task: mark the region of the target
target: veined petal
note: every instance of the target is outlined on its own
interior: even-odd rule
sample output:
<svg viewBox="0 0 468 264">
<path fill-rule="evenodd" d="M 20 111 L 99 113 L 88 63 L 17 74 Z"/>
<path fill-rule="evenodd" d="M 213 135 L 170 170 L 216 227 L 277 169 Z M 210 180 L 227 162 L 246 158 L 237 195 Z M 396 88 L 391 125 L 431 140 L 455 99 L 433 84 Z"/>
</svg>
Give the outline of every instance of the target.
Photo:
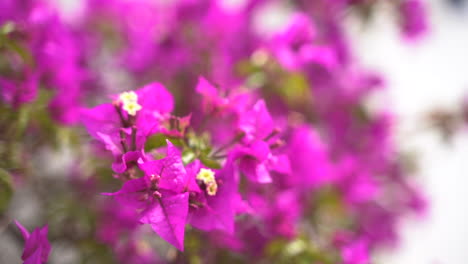
<svg viewBox="0 0 468 264">
<path fill-rule="evenodd" d="M 141 223 L 150 224 L 155 232 L 164 239 L 182 252 L 184 249 L 184 234 L 185 226 L 188 210 L 188 193 L 181 194 L 170 196 L 163 195 L 163 197 L 159 199 L 159 202 L 154 203 L 151 207 L 144 211 L 140 220 Z"/>
<path fill-rule="evenodd" d="M 125 183 L 119 191 L 112 193 L 102 193 L 103 195 L 114 196 L 117 201 L 125 205 L 128 205 L 134 208 L 139 209 L 143 208 L 148 205 L 148 200 L 146 196 L 147 194 L 147 184 L 145 178 L 140 178 L 136 179 L 130 180 Z"/>
</svg>

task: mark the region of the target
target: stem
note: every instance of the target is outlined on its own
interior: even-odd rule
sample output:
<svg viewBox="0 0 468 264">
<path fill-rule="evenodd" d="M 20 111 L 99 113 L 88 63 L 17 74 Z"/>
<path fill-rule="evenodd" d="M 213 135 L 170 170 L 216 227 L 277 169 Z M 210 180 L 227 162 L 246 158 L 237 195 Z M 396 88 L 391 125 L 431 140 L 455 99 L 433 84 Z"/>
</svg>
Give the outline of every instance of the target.
<svg viewBox="0 0 468 264">
<path fill-rule="evenodd" d="M 127 128 L 129 127 L 129 123 L 128 120 L 125 119 L 122 113 L 119 102 L 114 102 L 114 106 L 118 114 L 121 124 L 123 128 Z M 125 133 L 121 128 L 119 132 L 120 138 L 120 142 L 122 146 L 123 150 L 124 153 L 128 152 L 128 148 L 126 142 L 126 138 Z M 134 149 L 134 130 L 132 126 L 132 149 Z"/>
<path fill-rule="evenodd" d="M 132 126 L 132 135 L 131 133 L 132 141 L 131 150 L 135 151 L 136 149 L 136 126 L 134 126 L 136 125 Z"/>
<path fill-rule="evenodd" d="M 210 158 L 217 160 L 219 160 L 227 158 L 227 155 L 215 155 L 217 156 L 213 156 Z"/>
<path fill-rule="evenodd" d="M 214 157 L 222 151 L 228 148 L 239 141 L 241 139 L 245 136 L 245 133 L 243 132 L 241 132 L 237 134 L 231 141 L 226 144 L 222 146 L 211 154 L 212 157 Z"/>
<path fill-rule="evenodd" d="M 280 129 L 278 128 L 274 128 L 271 133 L 264 138 L 264 140 L 265 142 L 277 135 L 280 131 Z"/>
<path fill-rule="evenodd" d="M 114 105 L 117 112 L 119 116 L 119 118 L 123 127 L 125 128 L 129 127 L 129 125 L 127 121 L 124 117 L 120 108 L 120 104 L 115 103 Z"/>
<path fill-rule="evenodd" d="M 283 140 L 278 139 L 278 140 L 271 144 L 270 147 L 271 149 L 275 149 L 281 147 L 285 144 Z"/>
<path fill-rule="evenodd" d="M 120 137 L 120 142 L 122 146 L 123 150 L 124 153 L 128 152 L 128 149 L 125 141 L 126 141 L 125 133 L 122 129 L 119 131 Z"/>
</svg>

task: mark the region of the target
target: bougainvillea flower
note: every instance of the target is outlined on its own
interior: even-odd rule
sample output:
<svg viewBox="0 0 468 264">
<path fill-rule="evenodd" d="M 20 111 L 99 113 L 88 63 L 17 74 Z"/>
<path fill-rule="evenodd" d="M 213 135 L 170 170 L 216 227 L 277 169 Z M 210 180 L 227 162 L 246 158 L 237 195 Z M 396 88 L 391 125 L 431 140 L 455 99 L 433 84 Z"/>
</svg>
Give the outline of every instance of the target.
<svg viewBox="0 0 468 264">
<path fill-rule="evenodd" d="M 311 44 L 317 34 L 316 30 L 307 15 L 299 13 L 293 16 L 290 22 L 285 29 L 276 35 L 273 40 L 273 46 L 272 48 L 275 56 L 284 67 L 291 70 L 299 69 L 301 65 L 300 60 L 299 51 L 304 44 Z"/>
<path fill-rule="evenodd" d="M 423 35 L 427 31 L 428 25 L 426 12 L 426 8 L 421 0 L 405 0 L 400 2 L 399 8 L 400 13 L 401 25 L 404 36 L 410 39 L 414 39 L 419 37 Z"/>
<path fill-rule="evenodd" d="M 144 161 L 144 153 L 141 152 L 143 151 L 130 151 L 122 155 L 112 164 L 112 168 L 114 172 L 119 173 L 123 173 L 132 165 L 136 165 L 139 160 L 142 162 Z"/>
<path fill-rule="evenodd" d="M 285 155 L 276 155 L 272 154 L 267 142 L 261 141 L 254 141 L 248 145 L 239 147 L 233 150 L 232 154 L 238 165 L 239 170 L 250 180 L 261 183 L 268 183 L 272 181 L 271 172 L 275 172 L 283 174 L 287 174 L 291 173 L 291 168 L 289 158 Z"/>
<path fill-rule="evenodd" d="M 246 147 L 241 147 L 233 151 L 233 156 L 238 160 L 239 170 L 245 174 L 250 180 L 255 181 L 262 183 L 267 183 L 272 181 L 267 165 L 270 154 L 270 150 L 268 144 L 263 141 L 255 141 L 250 144 Z"/>
<path fill-rule="evenodd" d="M 333 69 L 337 64 L 337 59 L 334 51 L 331 47 L 314 45 L 309 44 L 302 46 L 299 52 L 300 60 L 301 58 L 301 63 L 305 65 L 310 64 L 315 64 L 320 65 L 329 70 Z"/>
<path fill-rule="evenodd" d="M 103 143 L 106 149 L 116 156 L 117 155 L 124 153 L 124 151 L 120 143 L 120 138 L 119 129 L 123 126 L 120 123 L 119 117 L 114 107 L 110 104 L 102 104 L 91 109 L 87 109 L 82 111 L 81 115 L 81 119 L 83 123 L 87 129 L 89 134 L 94 138 L 98 140 Z"/>
<path fill-rule="evenodd" d="M 308 64 L 312 63 L 323 66 L 330 69 L 337 65 L 337 59 L 334 50 L 330 47 L 323 45 L 318 45 L 313 43 L 316 39 L 318 35 L 314 26 L 308 16 L 299 12 L 293 16 L 289 25 L 281 32 L 276 35 L 271 42 L 271 49 L 274 55 L 285 68 L 289 70 L 299 70 Z"/>
<path fill-rule="evenodd" d="M 112 103 L 103 104 L 90 109 L 83 110 L 81 114 L 81 119 L 90 134 L 96 139 L 104 143 L 105 147 L 115 155 L 120 155 L 130 150 L 134 151 L 142 148 L 148 136 L 157 132 L 163 116 L 172 111 L 173 107 L 173 99 L 169 92 L 159 83 L 151 83 L 133 92 L 124 92 Z"/>
<path fill-rule="evenodd" d="M 191 225 L 199 229 L 209 231 L 217 229 L 232 234 L 234 230 L 234 219 L 236 208 L 236 201 L 240 198 L 237 194 L 237 186 L 234 174 L 234 168 L 232 158 L 229 158 L 223 168 L 219 170 L 208 169 L 202 166 L 201 162 L 197 160 L 187 165 L 187 168 L 191 191 L 189 200 L 190 206 L 188 221 Z"/>
<path fill-rule="evenodd" d="M 72 186 L 78 202 L 63 200 L 59 207 L 71 212 L 82 205 L 91 205 L 83 217 L 66 217 L 64 223 L 76 228 L 79 239 L 72 239 L 74 243 L 93 237 L 111 250 L 97 250 L 95 262 L 103 254 L 123 263 L 141 263 L 198 261 L 204 263 L 233 262 L 231 251 L 242 251 L 241 261 L 250 262 L 287 262 L 328 260 L 350 264 L 368 263 L 371 253 L 384 244 L 392 244 L 398 237 L 397 227 L 405 212 L 421 212 L 425 204 L 415 187 L 404 178 L 407 167 L 394 144 L 389 120 L 376 113 L 369 96 L 382 82 L 379 77 L 361 68 L 352 51 L 343 21 L 343 14 L 357 10 L 374 11 L 366 0 L 343 0 L 287 1 L 283 14 L 292 18 L 283 27 L 279 18 L 267 30 L 270 10 L 283 7 L 284 1 L 262 0 L 230 1 L 217 0 L 143 1 L 113 0 L 82 0 L 71 14 L 47 0 L 1 0 L 0 5 L 0 73 L 0 100 L 14 108 L 32 102 L 39 95 L 40 101 L 19 111 L 10 107 L 0 107 L 5 117 L 0 120 L 12 142 L 6 145 L 8 168 L 15 168 L 13 173 L 30 171 L 28 164 L 36 165 L 36 153 L 46 142 L 55 142 L 56 122 L 49 122 L 49 116 L 61 124 L 74 124 L 77 118 L 81 119 L 94 141 L 107 149 L 97 161 L 84 155 L 74 133 L 60 133 L 57 143 L 61 145 L 72 138 L 70 157 L 80 157 L 73 167 Z M 423 0 L 387 1 L 398 13 L 403 33 L 410 37 L 418 36 L 428 27 Z M 44 263 L 51 249 L 45 237 L 46 227 L 30 234 L 17 223 L 26 240 L 24 263 Z M 116 94 L 105 104 L 82 111 L 81 103 L 100 100 L 102 87 L 114 92 L 129 83 L 141 83 L 155 78 L 171 86 L 177 102 L 161 84 L 151 83 L 136 90 Z M 100 186 L 101 158 L 109 158 L 119 190 L 97 201 L 92 194 Z M 190 254 L 173 254 L 176 249 L 170 249 L 159 259 L 150 245 L 158 245 L 152 238 L 157 235 L 180 250 L 184 248 L 184 231 L 187 223 L 199 231 L 190 232 Z M 89 248 L 72 245 L 81 259 Z M 167 148 L 162 147 L 164 137 L 171 139 L 180 149 L 167 142 Z M 16 162 L 20 157 L 33 157 L 33 162 Z M 338 229 L 345 232 L 335 236 L 338 243 L 334 244 L 332 236 Z M 43 105 L 48 105 L 48 113 L 43 112 Z M 226 246 L 230 251 L 217 251 Z"/>
<path fill-rule="evenodd" d="M 25 79 L 21 81 L 7 79 L 2 77 L 0 80 L 0 92 L 1 90 L 0 98 L 5 102 L 11 106 L 15 108 L 19 107 L 23 104 L 33 101 L 37 96 L 38 82 L 38 75 L 34 73 L 26 73 Z"/>
<path fill-rule="evenodd" d="M 262 183 L 266 183 L 271 182 L 271 178 L 270 171 L 275 171 L 281 173 L 290 173 L 290 168 L 288 156 L 281 154 L 274 154 L 271 148 L 277 138 L 278 130 L 274 128 L 274 123 L 263 100 L 258 100 L 251 110 L 241 114 L 238 124 L 238 129 L 244 133 L 242 140 L 243 144 L 234 149 L 232 153 L 234 157 L 238 162 L 239 169 L 250 179 Z"/>
<path fill-rule="evenodd" d="M 48 229 L 47 225 L 42 228 L 37 228 L 30 234 L 18 221 L 14 221 L 20 231 L 25 241 L 24 251 L 21 257 L 25 264 L 41 264 L 46 263 L 51 250 L 50 244 L 47 238 Z"/>
<path fill-rule="evenodd" d="M 249 101 L 250 96 L 246 93 L 241 93 L 236 90 L 230 90 L 229 94 L 225 91 L 220 88 L 217 88 L 203 77 L 199 77 L 198 82 L 196 88 L 196 92 L 202 96 L 203 111 L 208 114 L 222 115 L 228 113 L 241 113 L 242 110 L 246 108 Z M 222 96 L 223 92 L 226 93 L 226 96 Z"/>
<path fill-rule="evenodd" d="M 134 208 L 119 203 L 113 199 L 106 199 L 99 209 L 101 213 L 100 212 L 99 217 L 97 223 L 97 236 L 99 240 L 109 245 L 113 246 L 117 245 L 121 236 L 133 233 L 139 225 L 138 221 L 135 217 L 135 212 Z"/>
<path fill-rule="evenodd" d="M 329 160 L 328 153 L 326 147 L 319 137 L 317 133 L 309 127 L 305 126 L 301 126 L 293 130 L 288 146 L 288 153 L 292 171 L 291 176 L 281 180 L 288 186 L 300 186 L 304 187 L 315 186 L 315 187 L 323 185 L 325 183 L 330 182 L 333 177 L 332 170 L 333 166 Z"/>
<path fill-rule="evenodd" d="M 367 243 L 361 240 L 358 240 L 342 248 L 341 253 L 343 260 L 343 264 L 369 264 L 368 248 Z"/>
<path fill-rule="evenodd" d="M 161 188 L 176 192 L 183 192 L 185 188 L 185 184 L 187 180 L 187 175 L 186 170 L 181 159 L 181 155 L 179 150 L 168 140 L 166 140 L 167 146 L 167 153 L 165 158 L 157 160 L 151 161 L 146 162 L 139 164 L 140 169 L 147 175 L 159 175 L 161 176 L 158 182 L 158 186 Z"/>
<path fill-rule="evenodd" d="M 288 238 L 292 238 L 296 233 L 296 228 L 301 211 L 301 205 L 298 194 L 300 194 L 294 190 L 291 189 L 282 191 L 275 192 L 272 196 L 260 195 L 257 193 L 253 193 L 249 196 L 248 200 L 252 207 L 256 209 L 254 215 L 261 218 L 264 225 L 261 227 L 268 236 L 277 235 Z"/>
<path fill-rule="evenodd" d="M 337 165 L 336 173 L 334 181 L 338 188 L 342 193 L 348 204 L 364 202 L 374 199 L 378 192 L 378 187 L 377 183 L 366 170 L 359 165 L 360 163 L 352 158 L 346 158 Z"/>
<path fill-rule="evenodd" d="M 84 56 L 84 39 L 75 34 L 67 24 L 60 20 L 59 15 L 54 13 L 48 14 L 44 12 L 41 16 L 40 22 L 37 26 L 42 28 L 35 30 L 43 35 L 37 36 L 39 43 L 36 43 L 34 48 L 36 61 L 40 67 L 40 71 L 45 85 L 55 90 L 56 92 L 49 105 L 49 110 L 53 118 L 60 123 L 68 125 L 78 122 L 80 105 L 83 99 L 85 93 L 89 91 L 88 85 L 84 85 L 84 82 L 89 79 L 90 74 L 83 64 Z M 33 12 L 37 15 L 37 9 Z"/>
<path fill-rule="evenodd" d="M 267 136 L 271 134 L 274 129 L 274 123 L 269 112 L 267 108 L 264 100 L 258 100 L 252 108 L 252 109 L 241 114 L 238 125 L 239 129 L 245 133 L 244 140 L 248 142 L 255 140 L 265 140 Z"/>
<path fill-rule="evenodd" d="M 367 242 L 371 245 L 380 245 L 384 244 L 388 246 L 395 246 L 398 240 L 398 234 L 396 228 L 398 224 L 398 218 L 402 212 L 393 212 L 379 204 L 373 203 L 368 203 L 360 206 L 356 216 L 359 220 L 356 222 L 361 226 L 357 229 L 362 232 L 361 236 L 365 237 Z M 393 208 L 393 210 L 397 209 L 401 210 L 401 208 Z M 394 205 L 392 206 L 399 207 Z"/>
<path fill-rule="evenodd" d="M 150 224 L 154 231 L 161 237 L 181 251 L 184 251 L 184 237 L 185 227 L 188 210 L 188 193 L 184 193 L 175 195 L 171 192 L 161 191 L 161 196 L 156 203 L 153 203 L 144 210 L 140 219 L 141 223 L 146 224 Z"/>
<path fill-rule="evenodd" d="M 139 165 L 145 174 L 143 177 L 125 182 L 120 190 L 114 193 L 105 193 L 105 195 L 112 195 L 122 204 L 132 207 L 140 212 L 138 218 L 141 223 L 150 225 L 157 234 L 183 252 L 184 231 L 188 209 L 188 193 L 183 191 L 186 180 L 186 172 L 181 160 L 179 151 L 167 140 L 167 155 L 163 159 L 146 162 Z"/>
</svg>

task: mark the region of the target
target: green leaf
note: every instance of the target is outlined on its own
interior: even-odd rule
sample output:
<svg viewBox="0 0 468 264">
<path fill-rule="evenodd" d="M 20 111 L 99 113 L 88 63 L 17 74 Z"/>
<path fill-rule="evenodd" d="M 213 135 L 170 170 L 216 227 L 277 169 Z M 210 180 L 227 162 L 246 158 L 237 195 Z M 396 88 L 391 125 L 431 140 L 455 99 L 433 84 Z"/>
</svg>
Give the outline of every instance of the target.
<svg viewBox="0 0 468 264">
<path fill-rule="evenodd" d="M 221 169 L 221 164 L 217 161 L 209 158 L 203 155 L 200 156 L 200 161 L 206 166 L 210 168 L 217 169 Z"/>
<path fill-rule="evenodd" d="M 0 169 L 0 214 L 3 214 L 4 212 L 7 208 L 11 199 L 13 192 L 12 178 L 10 174 L 6 171 L 2 169 Z"/>
<path fill-rule="evenodd" d="M 14 31 L 16 26 L 15 26 L 14 22 L 10 21 L 6 21 L 0 28 L 0 33 L 4 35 L 8 35 L 10 33 Z"/>
<path fill-rule="evenodd" d="M 162 134 L 157 134 L 148 138 L 145 144 L 145 151 L 147 152 L 151 150 L 156 149 L 161 147 L 166 146 L 166 136 Z"/>
<path fill-rule="evenodd" d="M 23 46 L 22 44 L 15 40 L 11 39 L 4 35 L 0 35 L 1 36 L 0 41 L 0 45 L 4 45 L 7 49 L 14 52 L 19 55 L 24 62 L 30 66 L 34 66 L 34 61 L 30 51 L 27 47 Z"/>
<path fill-rule="evenodd" d="M 288 75 L 286 79 L 284 80 L 283 84 L 280 88 L 279 92 L 288 103 L 292 105 L 297 104 L 308 102 L 311 98 L 311 93 L 310 86 L 305 76 L 299 73 L 293 73 Z"/>
<path fill-rule="evenodd" d="M 182 156 L 182 160 L 185 165 L 186 165 L 193 161 L 196 157 L 195 153 L 189 149 L 187 149 L 183 151 Z"/>
<path fill-rule="evenodd" d="M 181 139 L 177 138 L 169 137 L 163 134 L 156 134 L 152 136 L 151 136 L 146 140 L 145 147 L 145 151 L 148 152 L 154 149 L 160 148 L 166 146 L 166 139 L 168 139 L 174 145 L 179 147 L 183 146 L 183 143 Z"/>
</svg>

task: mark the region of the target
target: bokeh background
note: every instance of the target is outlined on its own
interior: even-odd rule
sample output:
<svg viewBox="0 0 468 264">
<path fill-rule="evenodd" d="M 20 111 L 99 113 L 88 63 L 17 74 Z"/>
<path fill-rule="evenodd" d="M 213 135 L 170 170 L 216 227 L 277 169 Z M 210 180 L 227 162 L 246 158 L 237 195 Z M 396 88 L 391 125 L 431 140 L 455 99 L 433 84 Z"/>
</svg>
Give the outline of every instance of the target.
<svg viewBox="0 0 468 264">
<path fill-rule="evenodd" d="M 450 142 L 446 142 L 436 130 L 425 127 L 422 121 L 427 113 L 436 109 L 445 109 L 449 111 L 456 111 L 468 93 L 468 10 L 464 1 L 450 1 L 430 0 L 429 5 L 430 30 L 423 40 L 409 45 L 404 45 L 394 27 L 389 23 L 387 10 L 381 9 L 373 22 L 364 29 L 351 20 L 350 26 L 355 34 L 351 35 L 355 43 L 354 47 L 365 64 L 383 73 L 387 79 L 389 89 L 387 90 L 391 106 L 396 111 L 400 121 L 397 130 L 400 146 L 419 155 L 419 180 L 430 202 L 430 207 L 424 219 L 409 219 L 402 227 L 402 240 L 399 249 L 382 254 L 382 263 L 398 264 L 411 263 L 454 263 L 458 264 L 467 263 L 468 255 L 468 208 L 465 204 L 468 199 L 467 185 L 468 181 L 468 131 L 464 128 L 456 133 Z"/>
<path fill-rule="evenodd" d="M 418 156 L 418 180 L 430 205 L 426 215 L 418 218 L 408 219 L 401 227 L 402 239 L 398 248 L 380 253 L 380 263 L 393 264 L 423 263 L 436 264 L 440 263 L 455 264 L 468 263 L 468 192 L 468 130 L 464 128 L 456 132 L 450 140 L 445 140 L 437 129 L 425 126 L 427 113 L 439 108 L 448 111 L 457 111 L 468 93 L 468 5 L 461 0 L 428 0 L 428 7 L 430 26 L 429 32 L 424 38 L 410 42 L 403 39 L 389 16 L 393 15 L 383 6 L 379 7 L 374 17 L 365 23 L 361 19 L 351 16 L 346 18 L 349 33 L 356 53 L 363 65 L 384 75 L 388 89 L 371 102 L 379 107 L 386 105 L 394 111 L 399 121 L 394 128 L 401 148 Z M 278 5 L 265 13 L 264 17 L 259 18 L 259 24 L 266 29 L 281 25 L 285 10 L 283 5 Z M 70 20 L 79 15 L 79 0 L 56 0 L 63 8 Z M 21 249 L 10 243 L 11 238 L 4 236 L 0 238 L 0 252 L 7 252 L 13 256 L 20 256 Z M 67 244 L 55 252 L 61 252 L 62 263 L 73 263 L 73 252 L 67 252 Z M 59 165 L 68 162 L 66 152 L 56 156 L 46 156 L 43 158 L 60 158 Z M 22 212 L 26 215 L 34 213 L 34 204 Z M 1 263 L 9 258 L 0 256 Z M 21 195 L 27 194 L 27 190 L 22 190 Z M 61 168 L 50 168 L 51 172 Z M 231 4 L 235 5 L 237 1 L 231 0 Z"/>
</svg>

